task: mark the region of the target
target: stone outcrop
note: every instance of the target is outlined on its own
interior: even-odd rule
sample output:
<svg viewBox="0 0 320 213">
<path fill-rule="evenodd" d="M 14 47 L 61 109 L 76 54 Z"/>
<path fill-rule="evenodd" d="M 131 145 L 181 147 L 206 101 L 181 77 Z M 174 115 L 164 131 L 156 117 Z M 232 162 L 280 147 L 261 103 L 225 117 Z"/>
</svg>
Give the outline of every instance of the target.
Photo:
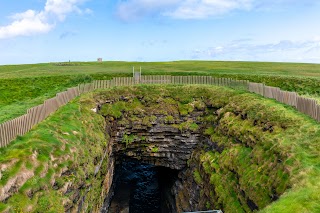
<svg viewBox="0 0 320 213">
<path fill-rule="evenodd" d="M 153 164 L 157 166 L 162 166 L 180 170 L 186 167 L 186 162 L 190 157 L 193 150 L 200 142 L 200 135 L 199 129 L 194 131 L 181 131 L 176 127 L 174 125 L 179 125 L 187 120 L 195 120 L 195 116 L 191 115 L 185 118 L 178 118 L 175 120 L 175 124 L 168 124 L 164 122 L 164 116 L 160 115 L 149 126 L 136 122 L 131 123 L 125 126 L 117 126 L 112 135 L 114 139 L 113 147 L 113 151 L 116 156 L 124 155 L 130 157 L 140 160 L 141 162 Z M 132 137 L 127 140 L 126 137 Z"/>
</svg>

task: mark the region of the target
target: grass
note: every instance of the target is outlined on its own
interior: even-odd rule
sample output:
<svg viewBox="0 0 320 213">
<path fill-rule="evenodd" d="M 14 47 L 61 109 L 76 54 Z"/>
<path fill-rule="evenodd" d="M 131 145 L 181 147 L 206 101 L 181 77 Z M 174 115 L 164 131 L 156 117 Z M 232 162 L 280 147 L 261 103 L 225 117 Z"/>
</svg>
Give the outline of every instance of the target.
<svg viewBox="0 0 320 213">
<path fill-rule="evenodd" d="M 101 186 L 105 176 L 105 171 L 100 171 L 95 177 L 95 159 L 102 159 L 108 138 L 104 134 L 104 120 L 90 110 L 93 103 L 91 99 L 82 98 L 80 106 L 79 99 L 63 107 L 24 136 L 20 137 L 7 147 L 0 149 L 0 165 L 12 165 L 3 171 L 0 183 L 0 187 L 5 186 L 7 182 L 13 178 L 18 177 L 22 180 L 28 174 L 26 181 L 17 186 L 16 192 L 0 205 L 0 211 L 19 212 L 64 212 L 64 202 L 74 203 L 70 199 L 79 193 L 86 194 L 86 200 L 89 211 L 95 211 L 99 204 L 97 201 L 103 190 Z M 72 182 L 72 187 L 68 195 L 64 195 L 54 187 L 62 188 L 68 182 Z M 92 189 L 88 193 L 86 190 L 90 185 Z M 106 167 L 107 159 L 102 163 Z M 64 172 L 69 171 L 65 174 L 61 173 Z"/>
<path fill-rule="evenodd" d="M 257 62 L 238 62 L 216 61 L 184 61 L 162 62 L 132 62 L 110 61 L 100 63 L 96 62 L 79 62 L 71 63 L 72 66 L 59 66 L 55 63 L 32 64 L 20 65 L 12 65 L 0 66 L 0 70 L 1 78 L 15 78 L 38 77 L 50 76 L 73 75 L 85 74 L 97 76 L 102 75 L 113 76 L 121 74 L 131 75 L 133 65 L 137 68 L 141 66 L 144 74 L 164 74 L 187 75 L 216 75 L 220 74 L 237 75 L 247 75 L 284 76 L 289 77 L 293 76 L 300 77 L 305 77 L 320 78 L 320 72 L 319 74 L 320 64 L 287 63 Z"/>
<path fill-rule="evenodd" d="M 277 86 L 284 90 L 296 91 L 303 95 L 320 98 L 320 64 L 278 63 L 246 62 L 201 61 L 176 61 L 174 62 L 105 62 L 101 63 L 93 62 L 52 63 L 21 65 L 12 65 L 0 66 L 0 123 L 4 122 L 24 114 L 26 110 L 32 107 L 43 103 L 43 101 L 54 96 L 57 92 L 61 92 L 70 87 L 96 79 L 100 80 L 109 79 L 113 77 L 132 76 L 132 66 L 138 67 L 143 66 L 143 75 L 205 75 L 249 80 L 253 82 L 261 82 L 271 86 Z M 186 114 L 186 110 L 182 107 L 181 112 Z"/>
<path fill-rule="evenodd" d="M 91 82 L 92 78 L 87 75 L 76 75 L 74 76 L 67 76 L 45 77 L 22 78 L 8 79 L 0 79 L 0 123 L 11 119 L 19 116 L 25 114 L 28 109 L 34 106 L 42 104 L 45 100 L 54 97 L 57 93 L 65 90 L 68 88 L 76 86 L 80 83 Z"/>
</svg>

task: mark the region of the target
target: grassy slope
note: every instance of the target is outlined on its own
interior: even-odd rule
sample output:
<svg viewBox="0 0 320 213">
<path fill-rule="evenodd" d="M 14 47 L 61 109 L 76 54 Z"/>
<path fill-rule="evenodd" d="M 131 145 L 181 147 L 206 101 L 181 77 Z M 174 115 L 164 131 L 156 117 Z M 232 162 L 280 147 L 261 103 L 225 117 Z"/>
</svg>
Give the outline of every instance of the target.
<svg viewBox="0 0 320 213">
<path fill-rule="evenodd" d="M 158 88 L 151 86 L 143 86 L 138 89 L 116 89 L 105 92 L 97 91 L 95 99 L 108 96 L 114 98 L 128 96 L 132 93 L 138 95 L 156 103 L 161 95 L 171 96 L 185 105 L 178 106 L 180 112 L 187 109 L 188 103 L 194 101 L 193 97 L 204 97 L 215 105 L 220 107 L 228 104 L 221 113 L 222 130 L 227 128 L 231 137 L 236 137 L 246 143 L 246 139 L 256 136 L 258 143 L 270 142 L 274 144 L 271 153 L 278 152 L 290 159 L 284 162 L 285 169 L 291 173 L 290 184 L 292 188 L 285 193 L 282 198 L 267 208 L 262 212 L 319 212 L 320 168 L 319 162 L 320 142 L 320 125 L 289 107 L 285 106 L 274 101 L 261 98 L 257 95 L 235 92 L 230 90 L 212 87 L 209 91 L 203 87 L 187 86 L 182 89 L 178 87 L 163 87 Z M 88 184 L 93 183 L 98 191 L 92 189 L 87 197 L 91 205 L 98 200 L 101 187 L 98 179 L 93 178 L 94 164 L 90 159 L 101 159 L 105 145 L 105 141 L 103 133 L 103 122 L 101 118 L 90 110 L 94 103 L 90 94 L 80 98 L 81 107 L 77 100 L 63 108 L 40 124 L 25 136 L 19 138 L 8 147 L 0 150 L 0 164 L 2 165 L 14 162 L 10 168 L 2 172 L 0 185 L 4 185 L 21 170 L 30 171 L 35 175 L 20 188 L 18 193 L 9 199 L 6 204 L 0 202 L 0 211 L 9 208 L 24 211 L 32 206 L 36 212 L 48 209 L 58 213 L 57 209 L 61 209 L 62 201 L 67 199 L 68 195 L 64 196 L 52 188 L 52 180 L 57 181 L 54 185 L 62 188 L 65 183 L 69 181 L 73 182 L 75 186 L 79 186 L 87 174 L 89 179 Z M 250 174 L 242 174 L 245 184 L 252 184 L 259 189 L 250 193 L 255 193 L 262 190 L 257 184 L 264 173 L 266 164 L 259 154 L 255 155 L 260 165 L 250 164 L 246 160 L 237 162 L 227 158 L 228 153 L 224 152 L 218 162 L 227 167 L 239 163 L 235 169 L 250 167 L 258 168 Z M 260 130 L 252 125 L 257 118 L 260 125 L 271 124 L 276 130 L 266 138 L 259 134 Z M 231 115 L 236 112 L 246 114 L 248 119 L 243 124 L 239 116 Z M 73 171 L 59 179 L 62 170 L 67 169 Z M 239 148 L 238 144 L 231 144 L 231 154 Z M 246 151 L 246 146 L 237 151 Z M 154 110 L 161 110 L 161 107 L 154 107 Z M 170 103 L 165 101 L 169 105 L 165 109 L 170 109 Z M 267 183 L 272 183 L 274 179 L 270 179 Z M 134 104 L 139 108 L 141 104 Z M 229 193 L 225 189 L 223 193 Z M 282 131 L 283 126 L 287 129 Z M 133 110 L 129 106 L 128 110 Z M 240 160 L 245 158 L 240 156 Z M 259 166 L 263 167 L 259 170 Z M 241 130 L 242 134 L 237 129 Z"/>
<path fill-rule="evenodd" d="M 320 125 L 316 122 L 306 118 L 306 116 L 295 112 L 292 108 L 278 104 L 274 101 L 262 98 L 249 98 L 253 96 L 244 93 L 243 95 L 232 98 L 228 104 L 221 112 L 219 123 L 212 134 L 212 140 L 218 142 L 219 146 L 230 147 L 230 149 L 219 154 L 206 153 L 202 158 L 205 159 L 203 164 L 204 168 L 212 174 L 210 181 L 215 185 L 220 187 L 220 192 L 227 191 L 233 187 L 238 189 L 237 184 L 240 184 L 240 188 L 244 190 L 247 195 L 256 195 L 250 197 L 260 208 L 266 205 L 270 200 L 270 193 L 264 194 L 270 190 L 277 194 L 284 188 L 286 184 L 291 185 L 291 189 L 287 190 L 281 199 L 261 211 L 262 212 L 291 212 L 295 211 L 308 212 L 319 212 L 320 208 L 320 196 L 318 192 L 320 189 L 320 166 L 319 162 L 320 144 Z M 278 160 L 280 155 L 285 159 L 279 166 L 283 167 L 285 172 L 280 172 L 278 165 L 273 163 Z M 230 201 L 238 201 L 238 197 L 226 196 L 224 204 L 235 203 Z M 235 171 L 239 173 L 241 179 L 238 183 L 234 176 L 233 172 L 229 171 Z M 231 141 L 235 139 L 237 143 L 240 141 L 245 144 L 244 148 Z M 286 183 L 287 176 L 286 171 L 290 173 L 289 183 Z M 272 133 L 260 129 L 271 128 L 273 129 Z M 235 212 L 233 208 L 227 212 Z M 245 115 L 245 120 L 241 117 Z M 277 171 L 275 176 L 273 171 Z M 219 177 L 219 173 L 224 175 Z"/>
<path fill-rule="evenodd" d="M 0 123 L 13 118 L 17 117 L 26 113 L 26 110 L 32 107 L 43 103 L 45 100 L 55 96 L 59 92 L 66 90 L 68 88 L 76 86 L 80 83 L 89 82 L 93 80 L 90 76 L 82 75 L 77 75 L 75 76 L 65 76 L 45 77 L 29 78 L 7 79 L 0 79 Z"/>
<path fill-rule="evenodd" d="M 109 79 L 116 76 L 131 76 L 132 66 L 138 67 L 143 66 L 143 74 L 161 74 L 184 75 L 210 75 L 218 77 L 228 77 L 240 79 L 246 79 L 255 82 L 263 82 L 271 86 L 277 86 L 285 90 L 296 91 L 307 96 L 320 98 L 320 65 L 315 64 L 275 63 L 243 62 L 185 61 L 179 61 L 177 62 L 105 62 L 101 63 L 93 62 L 85 62 L 65 63 L 69 66 L 58 66 L 52 63 L 48 64 L 16 65 L 0 66 L 0 123 L 19 116 L 25 113 L 27 109 L 42 103 L 45 100 L 52 97 L 57 93 L 82 82 L 86 82 L 92 79 Z"/>
<path fill-rule="evenodd" d="M 101 193 L 103 189 L 100 185 L 103 181 L 106 171 L 101 171 L 94 177 L 95 167 L 102 158 L 106 147 L 107 139 L 104 134 L 104 120 L 89 109 L 93 102 L 91 99 L 82 98 L 82 106 L 79 105 L 79 99 L 63 107 L 24 136 L 17 139 L 6 148 L 0 148 L 0 166 L 13 165 L 1 172 L 0 188 L 7 184 L 13 177 L 26 177 L 28 173 L 30 178 L 20 187 L 16 189 L 18 191 L 4 203 L 0 202 L 0 212 L 7 210 L 10 212 L 64 212 L 63 203 L 71 205 L 74 197 L 86 195 L 86 203 L 83 204 L 90 210 L 97 211 L 95 204 L 102 203 Z M 69 183 L 70 191 L 63 195 L 64 187 Z M 86 194 L 86 190 L 91 186 L 91 190 Z M 106 167 L 106 160 L 102 166 Z"/>
</svg>

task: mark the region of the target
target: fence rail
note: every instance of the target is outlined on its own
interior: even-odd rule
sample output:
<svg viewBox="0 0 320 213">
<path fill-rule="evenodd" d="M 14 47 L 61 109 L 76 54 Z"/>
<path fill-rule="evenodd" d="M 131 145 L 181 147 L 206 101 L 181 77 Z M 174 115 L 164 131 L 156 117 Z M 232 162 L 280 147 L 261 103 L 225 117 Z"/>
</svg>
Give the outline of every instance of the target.
<svg viewBox="0 0 320 213">
<path fill-rule="evenodd" d="M 245 90 L 262 95 L 262 96 L 275 99 L 280 102 L 290 105 L 296 108 L 297 110 L 310 116 L 320 122 L 320 106 L 313 99 L 301 97 L 297 93 L 293 92 L 283 91 L 276 87 L 272 87 L 259 83 L 254 83 L 244 80 L 235 80 L 228 78 L 216 78 L 209 76 L 173 76 L 163 75 L 159 76 L 153 75 L 140 76 L 136 77 L 117 77 L 110 80 L 96 80 L 91 83 L 81 84 L 76 87 L 70 88 L 63 92 L 57 93 L 55 97 L 47 100 L 42 104 L 27 110 L 26 114 L 1 124 L 0 125 L 0 148 L 6 146 L 19 135 L 23 135 L 29 131 L 32 127 L 42 121 L 59 108 L 78 96 L 84 93 L 90 92 L 96 89 L 101 89 L 110 88 L 116 86 L 130 86 L 138 84 L 204 84 L 230 87 L 234 89 L 238 89 Z"/>
</svg>

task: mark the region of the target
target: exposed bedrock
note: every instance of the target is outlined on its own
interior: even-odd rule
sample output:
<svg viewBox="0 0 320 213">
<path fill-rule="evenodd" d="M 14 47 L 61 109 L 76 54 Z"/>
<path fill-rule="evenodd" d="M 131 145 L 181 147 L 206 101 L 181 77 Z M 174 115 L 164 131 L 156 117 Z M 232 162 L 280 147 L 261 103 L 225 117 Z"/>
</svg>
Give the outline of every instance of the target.
<svg viewBox="0 0 320 213">
<path fill-rule="evenodd" d="M 180 170 L 186 167 L 186 162 L 190 157 L 196 145 L 199 145 L 201 139 L 199 130 L 182 132 L 177 128 L 162 122 L 165 116 L 158 116 L 152 123 L 150 127 L 137 122 L 132 123 L 126 126 L 118 126 L 113 132 L 112 138 L 114 138 L 113 151 L 116 156 L 120 156 L 123 155 L 137 159 L 142 162 L 160 166 L 168 167 L 172 169 Z M 183 122 L 187 119 L 194 119 L 196 118 L 191 116 L 186 118 L 176 120 L 175 123 L 179 124 Z"/>
<path fill-rule="evenodd" d="M 276 200 L 289 187 L 288 180 L 288 171 L 282 163 L 285 156 L 276 150 L 270 150 L 271 144 L 264 144 L 265 136 L 271 135 L 274 130 L 272 124 L 260 123 L 256 121 L 250 122 L 246 114 L 240 111 L 230 112 L 230 108 L 227 112 L 223 107 L 218 108 L 201 99 L 195 100 L 201 107 L 194 107 L 186 113 L 181 114 L 178 110 L 170 113 L 155 111 L 139 106 L 144 111 L 135 111 L 130 107 L 126 110 L 122 110 L 120 117 L 107 116 L 103 113 L 105 108 L 111 110 L 112 101 L 99 105 L 100 113 L 105 116 L 107 133 L 111 136 L 112 152 L 116 162 L 128 157 L 145 163 L 177 170 L 178 174 L 170 188 L 165 189 L 167 209 L 171 212 L 200 211 L 198 210 L 220 209 L 226 212 L 253 212 L 263 208 L 271 202 Z M 130 102 L 130 98 L 123 98 L 123 103 Z"/>
</svg>

